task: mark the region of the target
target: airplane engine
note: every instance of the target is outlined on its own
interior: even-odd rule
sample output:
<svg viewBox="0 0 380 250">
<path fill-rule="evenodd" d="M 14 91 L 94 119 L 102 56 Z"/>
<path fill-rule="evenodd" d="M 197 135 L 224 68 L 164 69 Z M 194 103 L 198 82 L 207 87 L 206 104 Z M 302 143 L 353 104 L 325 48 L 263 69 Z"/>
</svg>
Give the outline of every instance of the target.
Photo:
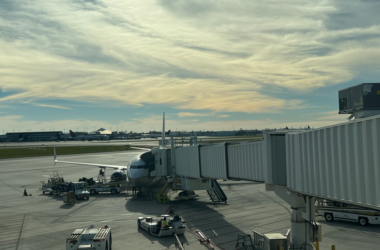
<svg viewBox="0 0 380 250">
<path fill-rule="evenodd" d="M 127 177 L 125 173 L 123 171 L 119 170 L 116 171 L 111 174 L 111 181 L 126 181 L 126 177 Z"/>
</svg>

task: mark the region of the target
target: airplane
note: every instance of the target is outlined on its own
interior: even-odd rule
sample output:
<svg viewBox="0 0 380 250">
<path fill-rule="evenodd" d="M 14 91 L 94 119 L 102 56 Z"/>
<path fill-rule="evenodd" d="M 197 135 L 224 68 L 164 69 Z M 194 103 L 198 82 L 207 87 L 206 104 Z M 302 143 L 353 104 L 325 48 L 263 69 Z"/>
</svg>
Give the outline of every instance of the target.
<svg viewBox="0 0 380 250">
<path fill-rule="evenodd" d="M 109 138 L 109 136 L 105 135 L 79 135 L 75 134 L 72 130 L 68 130 L 70 131 L 71 139 L 78 140 L 83 140 L 81 141 L 90 140 L 108 140 Z"/>
<path fill-rule="evenodd" d="M 155 170 L 155 158 L 153 154 L 150 149 L 145 148 L 131 147 L 142 150 L 148 151 L 137 155 L 131 159 L 127 166 L 115 165 L 111 165 L 91 163 L 72 162 L 66 161 L 61 161 L 57 160 L 56 152 L 54 147 L 54 163 L 63 163 L 89 166 L 102 168 L 103 169 L 112 169 L 116 170 L 111 175 L 111 181 L 126 181 L 127 177 L 130 183 L 139 190 L 141 195 L 141 188 L 149 188 L 155 186 L 163 185 L 166 181 L 165 179 L 158 177 L 150 176 L 150 173 Z M 164 142 L 165 138 L 165 112 L 163 115 L 163 134 L 162 139 Z M 170 133 L 170 129 L 168 133 Z M 139 193 L 136 194 L 139 195 Z"/>
<path fill-rule="evenodd" d="M 141 138 L 152 138 L 157 139 L 158 137 L 162 137 L 162 135 L 160 134 L 143 134 L 142 133 Z M 168 132 L 165 132 L 165 136 L 169 136 L 171 131 L 170 129 Z"/>
</svg>

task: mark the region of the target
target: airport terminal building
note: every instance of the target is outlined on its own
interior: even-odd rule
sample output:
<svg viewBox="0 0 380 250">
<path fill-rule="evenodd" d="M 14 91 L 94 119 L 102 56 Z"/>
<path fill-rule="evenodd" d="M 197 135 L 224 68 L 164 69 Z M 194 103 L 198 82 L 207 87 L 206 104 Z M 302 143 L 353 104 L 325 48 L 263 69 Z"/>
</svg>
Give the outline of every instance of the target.
<svg viewBox="0 0 380 250">
<path fill-rule="evenodd" d="M 53 141 L 61 139 L 63 135 L 62 131 L 46 131 L 42 132 L 12 132 L 6 133 L 6 141 L 10 142 L 31 141 Z"/>
</svg>

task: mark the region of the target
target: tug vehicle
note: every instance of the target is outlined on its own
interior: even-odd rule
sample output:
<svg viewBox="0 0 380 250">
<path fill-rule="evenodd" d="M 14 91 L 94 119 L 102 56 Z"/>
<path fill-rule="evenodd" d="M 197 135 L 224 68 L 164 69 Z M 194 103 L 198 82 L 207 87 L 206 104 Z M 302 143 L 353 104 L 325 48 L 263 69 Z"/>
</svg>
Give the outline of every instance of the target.
<svg viewBox="0 0 380 250">
<path fill-rule="evenodd" d="M 179 235 L 180 234 L 184 234 L 186 229 L 185 223 L 179 215 L 174 215 L 176 216 L 172 217 L 168 215 L 161 215 L 161 218 L 155 220 L 151 217 L 138 217 L 137 223 L 138 227 L 139 228 L 147 232 L 151 235 L 160 237 L 163 236 L 170 236 L 175 234 Z"/>
<path fill-rule="evenodd" d="M 71 182 L 73 183 L 69 183 L 69 187 L 67 190 L 67 192 L 72 191 L 74 191 L 76 199 L 89 199 L 89 191 L 88 191 L 86 183 L 82 182 Z"/>
<path fill-rule="evenodd" d="M 112 239 L 111 228 L 106 225 L 101 228 L 95 228 L 94 225 L 90 225 L 87 229 L 76 229 L 66 240 L 66 250 L 88 249 L 89 250 L 112 250 Z"/>
</svg>

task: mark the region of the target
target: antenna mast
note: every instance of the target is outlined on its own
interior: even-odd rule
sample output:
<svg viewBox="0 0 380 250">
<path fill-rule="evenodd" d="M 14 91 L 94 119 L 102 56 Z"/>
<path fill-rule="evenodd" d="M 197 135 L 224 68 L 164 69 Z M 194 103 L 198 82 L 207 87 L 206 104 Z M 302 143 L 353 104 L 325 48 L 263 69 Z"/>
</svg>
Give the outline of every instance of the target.
<svg viewBox="0 0 380 250">
<path fill-rule="evenodd" d="M 165 143 L 164 145 L 165 141 L 165 112 L 163 112 L 163 120 L 162 135 L 162 139 L 161 148 L 165 148 Z"/>
</svg>

